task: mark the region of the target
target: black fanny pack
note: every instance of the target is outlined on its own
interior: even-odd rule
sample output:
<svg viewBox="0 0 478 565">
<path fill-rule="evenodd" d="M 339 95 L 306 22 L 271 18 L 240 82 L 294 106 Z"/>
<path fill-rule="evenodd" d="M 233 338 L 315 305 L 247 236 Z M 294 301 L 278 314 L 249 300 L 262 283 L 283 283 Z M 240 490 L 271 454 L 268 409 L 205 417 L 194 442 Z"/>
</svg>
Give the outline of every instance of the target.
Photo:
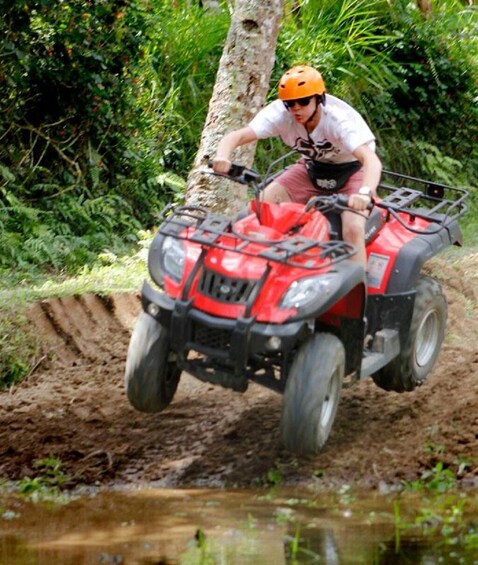
<svg viewBox="0 0 478 565">
<path fill-rule="evenodd" d="M 336 192 L 344 186 L 350 177 L 363 166 L 359 161 L 335 164 L 323 163 L 307 159 L 306 166 L 309 178 L 317 189 L 329 192 Z"/>
</svg>

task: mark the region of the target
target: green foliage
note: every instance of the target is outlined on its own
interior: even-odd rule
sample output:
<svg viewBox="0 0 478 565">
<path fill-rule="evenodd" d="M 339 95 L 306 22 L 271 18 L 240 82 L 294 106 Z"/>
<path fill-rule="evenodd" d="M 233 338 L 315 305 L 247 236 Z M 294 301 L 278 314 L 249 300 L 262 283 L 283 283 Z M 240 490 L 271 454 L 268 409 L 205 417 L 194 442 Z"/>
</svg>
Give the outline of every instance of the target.
<svg viewBox="0 0 478 565">
<path fill-rule="evenodd" d="M 153 12 L 149 21 L 148 42 L 143 61 L 140 88 L 140 102 L 144 110 L 143 117 L 148 128 L 147 135 L 152 144 L 160 148 L 159 161 L 162 168 L 186 176 L 194 157 L 204 123 L 215 80 L 215 75 L 228 30 L 230 18 L 228 10 L 208 11 L 201 8 L 199 3 L 193 5 L 189 2 L 167 2 Z"/>
<path fill-rule="evenodd" d="M 424 18 L 413 4 L 402 0 L 394 3 L 390 15 L 390 22 L 393 27 L 393 38 L 387 47 L 387 55 L 393 65 L 396 83 L 383 92 L 374 91 L 368 101 L 374 109 L 376 127 L 380 133 L 385 158 L 396 164 L 402 171 L 414 174 L 430 173 L 428 150 L 433 147 L 433 155 L 461 162 L 461 171 L 453 176 L 453 183 L 471 184 L 475 182 L 478 163 L 478 151 L 476 145 L 478 114 L 477 98 L 478 94 L 478 63 L 476 56 L 478 45 L 478 21 L 475 10 L 471 7 L 465 9 L 460 2 L 452 0 L 435 5 L 430 17 Z M 439 169 L 433 168 L 434 178 L 445 181 Z"/>
<path fill-rule="evenodd" d="M 46 487 L 51 488 L 61 488 L 67 480 L 67 477 L 63 469 L 63 462 L 59 459 L 53 456 L 50 456 L 45 458 L 39 459 L 34 462 L 34 466 L 38 473 L 35 478 L 26 477 L 21 480 L 19 484 L 19 491 L 23 494 L 29 494 L 33 491 Z"/>
<path fill-rule="evenodd" d="M 0 94 L 5 105 L 0 126 L 3 139 L 1 158 L 4 164 L 14 169 L 15 176 L 22 180 L 21 191 L 37 198 L 51 196 L 48 187 L 56 184 L 54 178 L 61 186 L 84 184 L 93 189 L 101 176 L 106 177 L 124 166 L 125 132 L 138 125 L 134 103 L 134 71 L 144 43 L 140 30 L 144 27 L 145 15 L 140 3 L 119 2 L 108 0 L 97 2 L 80 1 L 58 2 L 51 0 L 35 0 L 27 2 L 13 1 L 3 12 L 0 27 L 3 36 L 0 53 L 3 71 L 0 83 Z"/>
<path fill-rule="evenodd" d="M 181 200 L 186 179 L 200 138 L 230 20 L 231 2 L 221 0 L 219 10 L 204 10 L 199 3 L 138 0 L 14 0 L 3 2 L 0 28 L 0 275 L 38 268 L 72 273 L 105 252 L 122 253 L 135 243 L 139 227 L 153 226 L 158 211 L 170 200 Z M 476 186 L 478 167 L 477 121 L 477 10 L 456 0 L 434 3 L 432 14 L 426 19 L 409 0 L 304 0 L 299 3 L 286 0 L 269 97 L 274 98 L 279 77 L 289 67 L 301 61 L 315 65 L 323 71 L 328 91 L 351 102 L 366 118 L 379 138 L 379 151 L 387 168 L 456 185 Z M 269 140 L 260 144 L 256 161 L 259 169 L 264 171 L 271 155 L 281 151 L 281 144 Z"/>
<path fill-rule="evenodd" d="M 63 297 L 91 293 L 106 295 L 112 292 L 133 292 L 137 290 L 147 276 L 147 267 L 146 260 L 148 249 L 153 237 L 153 231 L 140 231 L 137 235 L 139 240 L 137 253 L 118 256 L 110 251 L 101 252 L 92 266 L 84 265 L 74 277 L 62 275 L 57 273 L 52 276 L 37 273 L 32 279 L 28 278 L 18 281 L 18 275 L 11 273 L 5 274 L 3 283 L 4 288 L 0 288 L 0 301 L 2 305 L 2 313 L 12 326 L 11 336 L 18 336 L 19 340 L 18 345 L 15 349 L 15 355 L 25 357 L 26 352 L 30 350 L 27 346 L 35 344 L 35 340 L 26 331 L 29 326 L 23 323 L 23 316 L 19 314 L 19 304 L 23 303 L 28 304 L 50 297 Z M 2 353 L 8 350 L 4 349 L 0 353 L 0 359 Z M 24 340 L 19 338 L 25 333 Z M 8 339 L 9 345 L 12 337 Z"/>
<path fill-rule="evenodd" d="M 380 53 L 384 45 L 391 37 L 381 20 L 389 10 L 388 3 L 384 0 L 304 0 L 297 17 L 287 19 L 279 39 L 278 50 L 277 80 L 285 69 L 299 63 L 307 63 L 320 69 L 324 75 L 328 91 L 339 96 L 345 96 L 357 90 L 362 91 L 369 85 L 377 82 L 381 85 L 387 84 L 393 78 L 390 73 L 380 72 L 389 61 Z"/>
<path fill-rule="evenodd" d="M 67 495 L 63 494 L 62 489 L 66 484 L 70 477 L 65 473 L 63 462 L 57 457 L 51 455 L 44 458 L 35 460 L 33 464 L 35 471 L 35 476 L 32 477 L 28 476 L 22 478 L 17 484 L 18 492 L 30 501 L 35 502 L 52 502 L 56 504 L 66 504 L 71 498 Z"/>
<path fill-rule="evenodd" d="M 478 547 L 477 543 L 478 537 L 477 527 L 469 513 L 474 508 L 468 508 L 470 499 L 458 492 L 447 490 L 445 495 L 438 491 L 432 491 L 429 498 L 421 498 L 419 507 L 413 513 L 413 517 L 406 517 L 401 515 L 401 506 L 409 511 L 411 505 L 403 500 L 395 500 L 393 504 L 395 533 L 394 540 L 394 550 L 396 555 L 402 554 L 402 539 L 409 541 L 410 537 L 420 536 L 426 539 L 433 540 L 433 546 L 440 549 L 439 554 L 444 556 L 449 553 L 449 557 L 455 557 L 457 563 L 468 563 L 467 557 L 471 555 Z"/>
<path fill-rule="evenodd" d="M 273 486 L 279 486 L 282 482 L 283 479 L 282 474 L 280 470 L 276 468 L 273 468 L 267 471 L 267 484 Z"/>
<path fill-rule="evenodd" d="M 438 462 L 434 467 L 423 472 L 420 479 L 405 484 L 405 486 L 411 490 L 426 490 L 434 492 L 443 493 L 453 489 L 456 487 L 457 481 L 456 474 L 449 468 L 444 466 L 443 462 Z"/>
<path fill-rule="evenodd" d="M 173 191 L 155 179 L 162 170 L 157 148 L 153 156 L 143 108 L 137 101 L 142 98 L 138 73 L 143 73 L 147 38 L 145 31 L 151 23 L 151 5 L 144 0 L 115 2 L 108 0 L 93 2 L 81 0 L 58 2 L 51 0 L 12 1 L 3 11 L 0 26 L 0 98 L 2 102 L 0 119 L 0 269 L 25 269 L 34 264 L 57 270 L 65 269 L 70 272 L 91 261 L 105 248 L 123 253 L 133 241 L 140 226 L 152 224 L 155 212 L 165 205 Z"/>
<path fill-rule="evenodd" d="M 16 306 L 9 310 L 4 307 L 0 313 L 0 390 L 8 387 L 22 380 L 30 371 L 39 352 L 39 344 L 37 339 L 30 330 L 25 318 L 22 314 L 20 307 Z"/>
</svg>

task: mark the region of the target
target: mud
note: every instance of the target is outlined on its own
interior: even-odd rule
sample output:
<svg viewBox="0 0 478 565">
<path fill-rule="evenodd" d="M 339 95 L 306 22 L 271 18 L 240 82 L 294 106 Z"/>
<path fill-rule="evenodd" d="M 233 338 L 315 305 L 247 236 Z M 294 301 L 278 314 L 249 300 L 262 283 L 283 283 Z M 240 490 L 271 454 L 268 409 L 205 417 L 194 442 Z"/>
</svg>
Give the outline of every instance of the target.
<svg viewBox="0 0 478 565">
<path fill-rule="evenodd" d="M 256 486 L 264 484 L 271 469 L 283 484 L 315 484 L 329 489 L 345 484 L 368 489 L 419 478 L 441 462 L 457 474 L 462 486 L 478 486 L 478 254 L 467 254 L 458 260 L 435 259 L 429 268 L 444 287 L 449 304 L 447 336 L 436 367 L 423 386 L 410 393 L 384 392 L 370 378 L 344 390 L 332 433 L 323 451 L 315 457 L 299 459 L 284 451 L 279 445 L 280 395 L 254 384 L 243 394 L 204 384 L 183 373 L 173 404 L 160 414 L 149 415 L 136 412 L 128 403 L 124 392 L 123 377 L 127 348 L 134 321 L 140 309 L 139 296 L 119 294 L 104 298 L 92 295 L 42 301 L 32 307 L 28 317 L 42 338 L 42 352 L 26 381 L 0 393 L 0 477 L 16 480 L 37 474 L 36 461 L 53 455 L 63 462 L 69 487 L 80 484 L 114 486 L 124 485 L 226 487 Z"/>
</svg>

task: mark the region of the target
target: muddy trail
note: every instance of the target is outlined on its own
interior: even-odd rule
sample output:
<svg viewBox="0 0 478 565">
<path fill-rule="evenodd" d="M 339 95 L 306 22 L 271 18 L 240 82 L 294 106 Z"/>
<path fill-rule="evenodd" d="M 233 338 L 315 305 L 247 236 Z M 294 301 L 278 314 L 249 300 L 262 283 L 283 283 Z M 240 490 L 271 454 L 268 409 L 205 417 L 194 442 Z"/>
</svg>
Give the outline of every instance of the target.
<svg viewBox="0 0 478 565">
<path fill-rule="evenodd" d="M 38 473 L 35 461 L 52 455 L 62 461 L 71 487 L 79 484 L 113 486 L 125 485 L 227 487 L 257 486 L 265 483 L 268 471 L 275 469 L 283 484 L 315 484 L 329 489 L 344 484 L 368 489 L 418 478 L 441 462 L 458 474 L 462 486 L 478 486 L 478 254 L 467 254 L 458 263 L 436 258 L 429 268 L 445 287 L 449 308 L 446 340 L 436 367 L 423 386 L 413 392 L 402 394 L 384 392 L 369 379 L 344 390 L 332 433 L 323 451 L 315 457 L 298 459 L 279 446 L 280 395 L 254 384 L 243 394 L 205 384 L 183 373 L 174 401 L 163 413 L 151 415 L 136 412 L 128 403 L 122 385 L 127 347 L 140 304 L 137 295 L 115 295 L 105 298 L 92 295 L 42 301 L 32 307 L 28 316 L 42 339 L 42 354 L 26 381 L 0 394 L 0 477 L 15 480 Z"/>
</svg>

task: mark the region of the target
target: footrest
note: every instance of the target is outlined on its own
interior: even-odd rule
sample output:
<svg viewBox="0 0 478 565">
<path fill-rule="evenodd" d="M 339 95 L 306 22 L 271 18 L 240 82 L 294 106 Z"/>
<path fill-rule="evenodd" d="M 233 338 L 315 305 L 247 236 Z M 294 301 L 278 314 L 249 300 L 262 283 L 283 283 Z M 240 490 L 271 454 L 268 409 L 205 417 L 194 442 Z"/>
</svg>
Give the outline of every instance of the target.
<svg viewBox="0 0 478 565">
<path fill-rule="evenodd" d="M 397 330 L 389 329 L 383 329 L 375 334 L 371 350 L 365 350 L 361 368 L 360 378 L 364 378 L 371 375 L 386 365 L 400 353 L 400 347 L 399 334 Z"/>
</svg>

